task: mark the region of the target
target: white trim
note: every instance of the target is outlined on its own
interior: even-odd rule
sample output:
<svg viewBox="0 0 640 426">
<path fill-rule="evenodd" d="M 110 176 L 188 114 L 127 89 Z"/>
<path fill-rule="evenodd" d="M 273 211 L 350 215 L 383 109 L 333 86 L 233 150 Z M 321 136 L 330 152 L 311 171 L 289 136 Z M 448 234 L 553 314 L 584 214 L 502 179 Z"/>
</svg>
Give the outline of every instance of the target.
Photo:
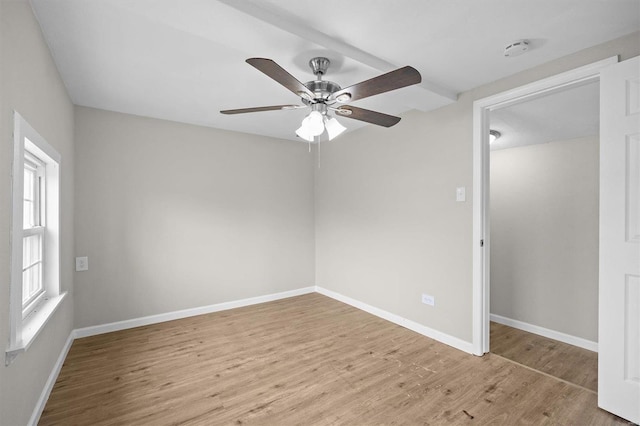
<svg viewBox="0 0 640 426">
<path fill-rule="evenodd" d="M 472 320 L 473 340 L 473 354 L 480 355 L 489 351 L 489 281 L 489 249 L 490 245 L 489 230 L 489 187 L 488 183 L 489 165 L 489 112 L 528 100 L 534 99 L 545 95 L 598 80 L 602 69 L 618 62 L 618 57 L 614 56 L 547 78 L 485 98 L 477 100 L 473 103 L 473 236 L 472 244 L 473 260 L 472 266 L 473 279 L 473 316 Z M 484 240 L 484 247 L 479 246 L 480 240 Z"/>
<path fill-rule="evenodd" d="M 74 331 L 71 331 L 51 372 L 47 380 L 39 398 L 33 411 L 30 419 L 28 423 L 29 426 L 36 426 L 43 411 L 63 365 L 67 355 L 75 338 Z"/>
<path fill-rule="evenodd" d="M 57 296 L 46 298 L 26 317 L 22 321 L 21 339 L 13 343 L 5 350 L 5 365 L 8 366 L 21 353 L 27 351 L 36 338 L 43 329 L 46 324 L 55 312 L 68 292 L 65 292 Z"/>
<path fill-rule="evenodd" d="M 494 314 L 490 314 L 490 320 L 497 323 L 528 332 L 575 346 L 594 352 L 598 353 L 598 344 L 599 343 L 582 338 L 546 328 Z"/>
<path fill-rule="evenodd" d="M 313 286 L 272 294 L 243 299 L 205 306 L 192 308 L 132 319 L 77 329 L 73 330 L 76 338 L 80 338 L 133 328 L 153 324 L 205 314 L 237 308 L 278 300 L 305 294 L 313 293 L 316 289 Z"/>
<path fill-rule="evenodd" d="M 584 84 L 599 78 L 599 74 L 602 69 L 611 65 L 618 63 L 618 57 L 614 56 L 546 78 L 503 92 L 474 101 L 474 107 L 478 106 L 493 109 L 502 108 L 547 95 L 556 92 L 557 90 L 572 87 L 576 84 Z"/>
<path fill-rule="evenodd" d="M 11 254 L 9 336 L 9 347 L 5 352 L 5 365 L 9 365 L 20 353 L 26 350 L 47 322 L 64 296 L 60 294 L 60 240 L 59 236 L 60 204 L 59 179 L 61 156 L 18 112 L 14 111 L 12 182 L 12 209 L 10 242 Z M 22 260 L 23 252 L 23 205 L 25 152 L 28 152 L 44 163 L 45 182 L 46 188 L 43 195 L 45 205 L 41 207 L 46 214 L 42 256 L 43 265 L 42 269 L 45 301 L 36 306 L 39 312 L 28 313 L 23 317 L 22 291 L 23 287 Z"/>
<path fill-rule="evenodd" d="M 489 115 L 484 108 L 477 108 L 474 101 L 473 114 L 473 195 L 472 243 L 473 247 L 472 266 L 473 281 L 472 294 L 472 337 L 474 355 L 482 356 L 488 349 L 489 337 L 488 322 L 484 321 L 489 311 L 489 289 L 484 289 L 484 283 L 489 281 L 489 251 L 484 248 L 489 246 L 489 216 L 485 213 L 485 209 L 488 205 L 489 195 L 488 187 L 489 175 L 489 168 L 485 165 L 489 164 L 489 142 L 488 137 Z"/>
<path fill-rule="evenodd" d="M 364 311 L 408 329 L 435 340 L 467 353 L 473 354 L 473 348 L 472 344 L 455 337 L 430 328 L 400 316 L 381 309 L 325 288 L 316 285 L 315 290 L 319 293 Z"/>
<path fill-rule="evenodd" d="M 9 322 L 10 326 L 9 347 L 13 346 L 21 339 L 22 331 L 22 281 L 17 279 L 19 275 L 21 278 L 22 262 L 23 238 L 23 226 L 22 221 L 16 218 L 23 218 L 23 191 L 24 183 L 23 172 L 24 152 L 23 133 L 24 129 L 22 117 L 14 110 L 14 133 L 12 173 L 12 211 L 10 240 L 11 254 L 10 295 L 10 311 Z"/>
</svg>

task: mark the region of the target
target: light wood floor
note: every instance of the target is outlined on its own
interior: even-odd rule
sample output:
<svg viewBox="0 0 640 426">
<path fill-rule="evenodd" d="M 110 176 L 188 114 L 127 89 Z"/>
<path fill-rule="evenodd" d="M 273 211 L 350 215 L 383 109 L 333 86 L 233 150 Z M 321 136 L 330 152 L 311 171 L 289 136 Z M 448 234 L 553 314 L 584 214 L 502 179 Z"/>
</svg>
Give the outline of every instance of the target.
<svg viewBox="0 0 640 426">
<path fill-rule="evenodd" d="M 581 386 L 597 393 L 597 353 L 548 338 L 497 323 L 491 322 L 490 327 L 490 344 L 491 352 L 532 368 Z"/>
<path fill-rule="evenodd" d="M 318 294 L 311 294 L 269 303 L 76 340 L 70 351 L 41 418 L 40 425 L 227 425 L 369 425 L 476 424 L 510 425 L 525 424 L 594 425 L 625 424 L 622 420 L 597 408 L 594 393 L 538 373 L 492 354 L 481 357 L 472 356 Z"/>
</svg>

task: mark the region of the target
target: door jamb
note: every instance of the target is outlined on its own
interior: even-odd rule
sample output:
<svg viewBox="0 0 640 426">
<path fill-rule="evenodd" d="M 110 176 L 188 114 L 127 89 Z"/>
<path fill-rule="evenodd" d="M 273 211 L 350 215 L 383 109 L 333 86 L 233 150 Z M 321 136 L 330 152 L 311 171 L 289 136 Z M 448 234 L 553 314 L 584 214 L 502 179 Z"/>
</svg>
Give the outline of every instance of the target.
<svg viewBox="0 0 640 426">
<path fill-rule="evenodd" d="M 600 70 L 618 62 L 618 56 L 614 56 L 563 73 L 494 95 L 477 100 L 473 104 L 473 240 L 473 264 L 472 268 L 473 281 L 472 346 L 474 355 L 481 356 L 489 351 L 490 275 L 489 187 L 489 112 L 557 92 L 599 80 Z"/>
</svg>

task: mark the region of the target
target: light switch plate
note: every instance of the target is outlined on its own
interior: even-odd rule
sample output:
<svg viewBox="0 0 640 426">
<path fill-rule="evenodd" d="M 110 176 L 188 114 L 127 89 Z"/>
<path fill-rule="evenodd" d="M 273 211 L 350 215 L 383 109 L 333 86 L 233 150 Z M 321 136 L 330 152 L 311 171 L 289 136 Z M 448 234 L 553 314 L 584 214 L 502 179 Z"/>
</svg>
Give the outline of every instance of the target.
<svg viewBox="0 0 640 426">
<path fill-rule="evenodd" d="M 466 201 L 466 188 L 464 187 L 457 187 L 456 190 L 456 201 L 458 202 L 462 202 Z"/>
<path fill-rule="evenodd" d="M 84 256 L 85 257 L 77 257 L 75 258 L 76 266 L 75 270 L 78 271 L 87 271 L 88 269 L 88 257 Z"/>
</svg>

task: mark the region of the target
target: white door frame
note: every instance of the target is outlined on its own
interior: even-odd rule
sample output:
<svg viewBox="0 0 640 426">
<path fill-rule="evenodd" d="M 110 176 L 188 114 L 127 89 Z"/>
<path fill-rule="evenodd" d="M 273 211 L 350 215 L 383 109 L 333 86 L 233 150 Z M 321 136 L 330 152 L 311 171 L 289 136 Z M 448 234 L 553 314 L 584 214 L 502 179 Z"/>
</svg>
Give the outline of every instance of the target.
<svg viewBox="0 0 640 426">
<path fill-rule="evenodd" d="M 473 250 L 473 322 L 472 336 L 473 354 L 480 356 L 489 351 L 490 279 L 490 272 L 489 187 L 489 116 L 490 112 L 516 104 L 599 80 L 600 70 L 618 62 L 618 57 L 614 56 L 603 60 L 488 97 L 474 101 L 473 107 Z"/>
</svg>

